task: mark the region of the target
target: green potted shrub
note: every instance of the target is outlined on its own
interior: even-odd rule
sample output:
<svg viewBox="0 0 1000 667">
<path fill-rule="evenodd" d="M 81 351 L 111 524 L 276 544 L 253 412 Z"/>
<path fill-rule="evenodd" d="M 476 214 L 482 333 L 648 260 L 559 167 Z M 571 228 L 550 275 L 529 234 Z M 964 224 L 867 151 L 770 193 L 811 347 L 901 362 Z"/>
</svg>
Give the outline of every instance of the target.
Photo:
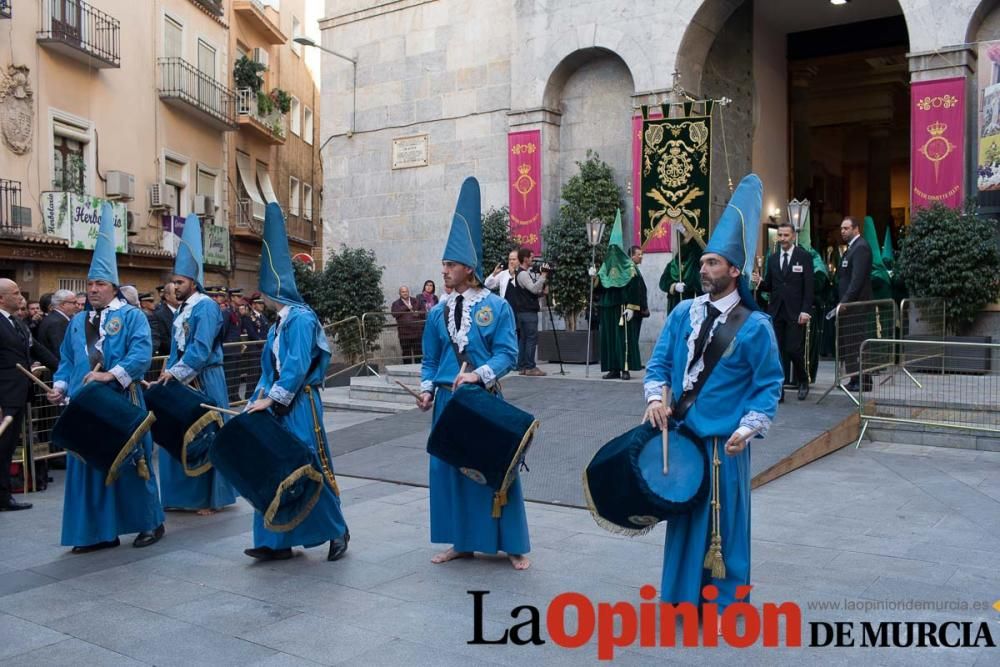
<svg viewBox="0 0 1000 667">
<path fill-rule="evenodd" d="M 507 267 L 507 258 L 511 250 L 516 249 L 517 245 L 513 240 L 510 228 L 509 208 L 505 206 L 498 209 L 492 207 L 482 215 L 482 226 L 484 261 L 484 272 L 488 276 L 498 264 Z"/>
<path fill-rule="evenodd" d="M 263 83 L 262 74 L 267 71 L 267 67 L 245 56 L 241 56 L 235 63 L 233 72 L 235 87 L 238 89 L 248 88 L 257 93 L 261 90 Z"/>
</svg>

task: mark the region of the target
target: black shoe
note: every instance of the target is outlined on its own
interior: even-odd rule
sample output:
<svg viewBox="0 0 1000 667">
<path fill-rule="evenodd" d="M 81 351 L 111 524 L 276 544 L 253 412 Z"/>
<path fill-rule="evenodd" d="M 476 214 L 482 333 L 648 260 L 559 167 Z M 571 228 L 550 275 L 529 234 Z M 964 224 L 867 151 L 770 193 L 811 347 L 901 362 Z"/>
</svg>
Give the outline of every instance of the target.
<svg viewBox="0 0 1000 667">
<path fill-rule="evenodd" d="M 344 556 L 348 548 L 350 537 L 349 531 L 345 531 L 344 535 L 331 541 L 327 561 L 334 561 L 338 560 Z"/>
<path fill-rule="evenodd" d="M 256 559 L 265 561 L 280 560 L 287 560 L 292 558 L 293 553 L 291 548 L 279 549 L 275 550 L 268 547 L 259 547 L 255 548 L 249 548 L 244 550 L 244 554 Z"/>
<path fill-rule="evenodd" d="M 7 502 L 0 505 L 0 512 L 5 511 L 15 511 L 31 509 L 34 506 L 30 503 L 18 502 L 12 498 L 9 498 Z"/>
<path fill-rule="evenodd" d="M 90 553 L 96 551 L 120 546 L 120 539 L 116 537 L 113 541 L 100 542 L 95 544 L 83 546 L 76 546 L 72 548 L 71 553 L 76 554 Z"/>
<path fill-rule="evenodd" d="M 802 401 L 806 400 L 808 396 L 809 392 L 809 388 L 808 384 L 801 384 L 798 389 L 797 400 Z"/>
<path fill-rule="evenodd" d="M 858 392 L 860 388 L 860 384 L 856 378 L 854 378 L 847 384 L 845 388 L 850 392 Z"/>
<path fill-rule="evenodd" d="M 162 524 L 152 532 L 144 531 L 139 533 L 136 537 L 133 543 L 133 547 L 137 548 L 141 548 L 149 546 L 159 541 L 165 535 L 165 526 Z"/>
<path fill-rule="evenodd" d="M 602 379 L 618 379 L 621 377 L 620 372 L 616 370 L 613 370 L 602 376 Z"/>
<path fill-rule="evenodd" d="M 621 375 L 621 379 L 627 381 L 631 379 L 631 376 L 629 371 L 623 371 Z"/>
</svg>

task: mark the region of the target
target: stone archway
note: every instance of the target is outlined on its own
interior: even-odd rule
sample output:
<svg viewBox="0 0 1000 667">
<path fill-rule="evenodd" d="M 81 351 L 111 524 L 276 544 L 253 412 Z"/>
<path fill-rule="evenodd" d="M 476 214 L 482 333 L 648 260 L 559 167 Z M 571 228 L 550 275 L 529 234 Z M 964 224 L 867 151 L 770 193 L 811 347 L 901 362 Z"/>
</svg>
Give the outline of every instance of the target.
<svg viewBox="0 0 1000 667">
<path fill-rule="evenodd" d="M 680 74 L 682 86 L 691 94 L 697 95 L 701 94 L 702 78 L 705 62 L 716 39 L 730 17 L 744 2 L 744 0 L 705 0 L 691 19 L 685 31 L 677 52 L 675 69 Z"/>
</svg>

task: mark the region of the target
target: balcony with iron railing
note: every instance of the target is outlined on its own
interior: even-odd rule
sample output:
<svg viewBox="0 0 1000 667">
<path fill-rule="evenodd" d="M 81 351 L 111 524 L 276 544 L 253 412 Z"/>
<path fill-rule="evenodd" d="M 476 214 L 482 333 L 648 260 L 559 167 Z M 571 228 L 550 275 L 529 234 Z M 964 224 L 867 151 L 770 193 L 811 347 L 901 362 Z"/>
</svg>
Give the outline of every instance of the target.
<svg viewBox="0 0 1000 667">
<path fill-rule="evenodd" d="M 264 203 L 255 201 L 249 198 L 241 198 L 237 200 L 236 213 L 237 211 L 237 233 L 250 231 L 258 235 L 262 233 L 263 223 L 266 205 Z"/>
<path fill-rule="evenodd" d="M 266 40 L 268 44 L 280 45 L 287 42 L 287 38 L 281 31 L 279 27 L 279 14 L 273 7 L 267 6 L 260 0 L 233 0 L 233 10 L 236 16 L 257 30 Z"/>
<path fill-rule="evenodd" d="M 12 9 L 11 0 L 0 0 L 0 18 L 4 18 L 8 19 L 12 18 Z"/>
<path fill-rule="evenodd" d="M 236 118 L 236 98 L 233 92 L 213 77 L 202 72 L 194 66 L 181 58 L 160 58 L 158 62 L 159 68 L 159 96 L 164 102 L 193 115 L 213 127 L 222 131 L 236 130 L 238 126 Z"/>
<path fill-rule="evenodd" d="M 271 100 L 261 101 L 259 93 L 250 88 L 239 88 L 237 92 L 238 118 L 241 129 L 246 128 L 273 145 L 281 145 L 285 143 L 287 132 L 286 119 L 279 109 L 272 109 L 266 113 L 261 113 L 263 105 Z"/>
<path fill-rule="evenodd" d="M 37 33 L 37 42 L 41 45 L 96 68 L 120 68 L 120 24 L 117 19 L 81 0 L 42 0 L 40 4 L 41 12 L 41 28 Z"/>
<path fill-rule="evenodd" d="M 21 182 L 7 179 L 0 179 L 0 236 L 19 236 L 31 229 L 31 209 L 21 206 Z"/>
</svg>

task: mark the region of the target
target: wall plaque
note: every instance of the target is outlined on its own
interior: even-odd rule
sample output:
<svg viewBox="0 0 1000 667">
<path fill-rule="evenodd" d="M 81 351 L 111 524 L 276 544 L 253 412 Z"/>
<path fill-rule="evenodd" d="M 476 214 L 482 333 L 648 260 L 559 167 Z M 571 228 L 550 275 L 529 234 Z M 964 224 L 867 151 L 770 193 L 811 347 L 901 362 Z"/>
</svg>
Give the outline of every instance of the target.
<svg viewBox="0 0 1000 667">
<path fill-rule="evenodd" d="M 393 139 L 392 154 L 392 169 L 398 169 L 427 166 L 429 162 L 428 134 L 403 137 Z"/>
</svg>

